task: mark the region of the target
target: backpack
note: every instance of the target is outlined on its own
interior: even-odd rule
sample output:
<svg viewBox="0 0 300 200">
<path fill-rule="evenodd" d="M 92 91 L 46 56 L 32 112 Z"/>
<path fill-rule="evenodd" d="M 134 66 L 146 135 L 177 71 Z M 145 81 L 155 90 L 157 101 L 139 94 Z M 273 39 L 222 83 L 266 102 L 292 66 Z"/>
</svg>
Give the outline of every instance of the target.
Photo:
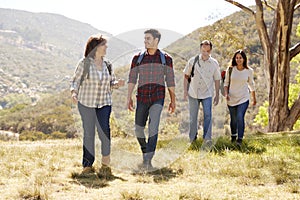
<svg viewBox="0 0 300 200">
<path fill-rule="evenodd" d="M 160 53 L 160 57 L 162 65 L 165 66 L 166 64 L 165 52 L 164 54 L 161 50 Z M 140 54 L 136 63 L 136 66 L 140 65 L 143 58 L 144 58 L 145 52 L 144 52 Z"/>
<path fill-rule="evenodd" d="M 221 78 L 222 76 L 220 87 L 221 93 L 224 97 L 225 95 L 224 84 L 226 72 L 226 70 L 223 70 L 221 73 Z M 229 80 L 228 89 L 229 91 L 230 84 L 231 76 L 233 68 L 234 67 L 228 67 L 229 73 Z"/>
<path fill-rule="evenodd" d="M 89 73 L 90 63 L 90 59 L 88 58 L 84 58 L 83 63 L 84 61 L 84 67 L 82 77 L 81 75 L 80 85 L 82 85 L 82 83 L 86 76 L 87 79 L 89 79 Z M 106 65 L 110 75 L 111 75 L 112 71 L 112 64 L 108 61 L 104 61 L 104 62 Z"/>
<path fill-rule="evenodd" d="M 199 62 L 199 55 L 197 55 L 194 60 L 194 62 L 192 66 L 192 69 L 191 74 L 188 79 L 188 83 L 192 82 L 191 81 L 191 79 L 194 75 L 194 70 L 196 62 Z"/>
</svg>

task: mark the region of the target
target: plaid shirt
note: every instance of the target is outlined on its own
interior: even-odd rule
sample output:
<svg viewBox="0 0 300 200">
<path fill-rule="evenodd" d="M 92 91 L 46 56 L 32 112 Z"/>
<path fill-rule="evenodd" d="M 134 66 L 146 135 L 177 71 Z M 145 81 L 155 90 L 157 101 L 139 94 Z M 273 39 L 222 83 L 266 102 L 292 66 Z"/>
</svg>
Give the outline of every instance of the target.
<svg viewBox="0 0 300 200">
<path fill-rule="evenodd" d="M 145 103 L 150 103 L 165 98 L 165 81 L 168 87 L 175 87 L 175 84 L 172 58 L 169 55 L 165 54 L 166 60 L 166 64 L 164 67 L 161 63 L 160 55 L 160 51 L 158 49 L 154 55 L 150 55 L 146 52 L 142 61 L 140 65 L 136 66 L 137 58 L 138 60 L 139 55 L 135 55 L 132 60 L 128 83 L 136 84 L 138 79 L 137 101 Z"/>
<path fill-rule="evenodd" d="M 84 65 L 84 59 L 81 59 L 78 64 L 75 71 L 73 78 L 72 78 L 70 90 L 72 91 L 74 90 L 78 95 L 78 101 L 85 106 L 93 108 L 100 108 L 104 106 L 112 104 L 112 99 L 111 97 L 112 93 L 111 89 L 111 85 L 115 80 L 116 78 L 112 70 L 112 76 L 110 75 L 107 67 L 104 61 L 102 67 L 102 71 L 97 70 L 94 60 L 90 58 L 89 78 L 85 77 L 81 86 L 80 81 L 83 73 Z"/>
</svg>

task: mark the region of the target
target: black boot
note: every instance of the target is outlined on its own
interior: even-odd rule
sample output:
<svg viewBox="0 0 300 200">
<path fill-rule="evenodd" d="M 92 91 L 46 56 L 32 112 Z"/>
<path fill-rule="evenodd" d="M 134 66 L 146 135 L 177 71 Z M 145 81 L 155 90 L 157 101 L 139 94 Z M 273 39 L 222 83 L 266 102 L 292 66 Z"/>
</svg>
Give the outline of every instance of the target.
<svg viewBox="0 0 300 200">
<path fill-rule="evenodd" d="M 231 143 L 235 143 L 236 142 L 236 138 L 238 137 L 235 136 L 231 136 Z"/>
<path fill-rule="evenodd" d="M 242 145 L 242 140 L 243 139 L 239 138 L 237 140 L 237 145 L 240 146 Z"/>
</svg>

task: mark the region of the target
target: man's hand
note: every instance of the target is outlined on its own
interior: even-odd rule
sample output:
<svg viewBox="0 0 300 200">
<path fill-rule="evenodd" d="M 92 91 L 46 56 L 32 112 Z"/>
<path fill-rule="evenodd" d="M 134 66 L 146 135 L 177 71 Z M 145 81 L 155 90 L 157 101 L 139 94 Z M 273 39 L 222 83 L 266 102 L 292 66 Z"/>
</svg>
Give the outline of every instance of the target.
<svg viewBox="0 0 300 200">
<path fill-rule="evenodd" d="M 170 102 L 168 110 L 170 114 L 175 112 L 176 106 L 175 102 Z"/>
<path fill-rule="evenodd" d="M 170 112 L 168 113 L 173 113 L 175 111 L 176 107 L 175 100 L 176 102 L 175 97 L 175 87 L 168 87 L 168 89 L 170 96 L 170 101 L 171 101 L 169 105 L 168 111 Z"/>
<path fill-rule="evenodd" d="M 188 100 L 188 93 L 186 92 L 184 92 L 183 100 L 186 101 Z"/>
<path fill-rule="evenodd" d="M 219 95 L 216 95 L 214 99 L 214 104 L 213 102 L 214 106 L 218 105 L 219 99 Z"/>
<path fill-rule="evenodd" d="M 134 111 L 133 102 L 132 98 L 128 98 L 127 102 L 127 106 L 128 110 L 133 111 Z"/>
</svg>

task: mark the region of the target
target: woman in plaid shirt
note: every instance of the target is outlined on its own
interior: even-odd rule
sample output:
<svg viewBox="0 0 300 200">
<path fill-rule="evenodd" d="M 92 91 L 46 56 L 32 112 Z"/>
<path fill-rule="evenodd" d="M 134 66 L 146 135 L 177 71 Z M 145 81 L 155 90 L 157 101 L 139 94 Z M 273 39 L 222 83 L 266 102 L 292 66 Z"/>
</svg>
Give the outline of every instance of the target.
<svg viewBox="0 0 300 200">
<path fill-rule="evenodd" d="M 95 159 L 95 127 L 96 125 L 101 144 L 102 164 L 102 168 L 106 168 L 109 169 L 110 159 L 111 140 L 110 139 L 110 119 L 112 100 L 111 92 L 112 88 L 117 88 L 124 85 L 124 80 L 119 80 L 117 81 L 112 69 L 111 65 L 105 57 L 107 46 L 107 40 L 101 36 L 92 36 L 88 39 L 85 50 L 84 58 L 80 60 L 76 68 L 71 84 L 71 90 L 73 102 L 78 104 L 78 109 L 81 116 L 84 131 L 83 136 L 83 158 L 82 162 L 83 168 L 83 173 L 93 172 L 92 166 Z"/>
</svg>

